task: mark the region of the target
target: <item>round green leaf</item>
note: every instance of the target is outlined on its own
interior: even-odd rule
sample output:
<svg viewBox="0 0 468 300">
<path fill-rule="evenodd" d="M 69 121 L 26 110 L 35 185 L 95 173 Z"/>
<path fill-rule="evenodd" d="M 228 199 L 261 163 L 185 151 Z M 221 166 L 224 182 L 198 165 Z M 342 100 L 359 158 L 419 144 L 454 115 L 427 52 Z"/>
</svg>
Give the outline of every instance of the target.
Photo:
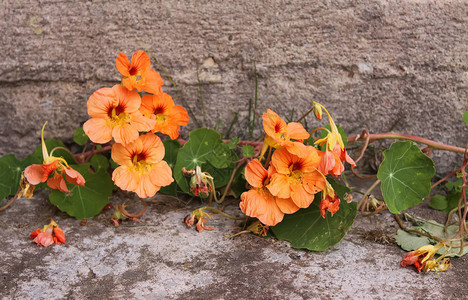
<svg viewBox="0 0 468 300">
<path fill-rule="evenodd" d="M 176 163 L 174 167 L 173 174 L 174 178 L 182 191 L 189 194 L 189 179 L 184 177 L 182 173 L 183 167 L 187 170 L 194 169 L 199 165 L 203 172 L 207 172 L 213 177 L 216 188 L 223 186 L 228 182 L 234 168 L 233 160 L 237 160 L 237 157 L 222 140 L 220 134 L 213 130 L 204 128 L 200 128 L 190 132 L 190 137 L 187 143 L 178 151 Z"/>
<path fill-rule="evenodd" d="M 89 138 L 85 133 L 82 127 L 78 127 L 74 132 L 73 137 L 74 142 L 79 145 L 82 146 L 86 144 L 88 142 Z"/>
<path fill-rule="evenodd" d="M 244 157 L 249 158 L 253 156 L 254 154 L 254 150 L 255 150 L 253 146 L 249 145 L 245 145 L 244 147 L 243 145 L 242 152 Z"/>
<path fill-rule="evenodd" d="M 463 119 L 468 126 L 468 110 L 466 111 L 465 111 L 463 115 Z"/>
<path fill-rule="evenodd" d="M 357 213 L 357 202 L 348 203 L 342 200 L 345 193 L 350 190 L 345 187 L 332 182 L 333 185 L 341 201 L 339 210 L 332 217 L 328 211 L 325 219 L 321 217 L 319 206 L 321 198 L 321 193 L 316 194 L 314 201 L 307 209 L 301 209 L 297 212 L 289 215 L 285 215 L 283 221 L 271 228 L 276 237 L 280 240 L 286 240 L 290 242 L 292 247 L 297 248 L 304 248 L 313 251 L 323 251 L 336 244 L 343 238 L 350 228 L 353 223 Z"/>
<path fill-rule="evenodd" d="M 389 149 L 383 152 L 384 158 L 377 175 L 378 179 L 381 180 L 381 189 L 384 200 L 388 207 L 391 213 L 398 214 L 403 210 L 414 206 L 420 203 L 424 198 L 428 196 L 431 189 L 431 179 L 435 172 L 433 162 L 430 158 L 423 154 L 419 148 L 411 141 L 400 141 L 393 143 Z"/>
<path fill-rule="evenodd" d="M 113 183 L 109 174 L 102 169 L 94 174 L 89 171 L 90 164 L 74 165 L 72 167 L 83 175 L 86 181 L 85 186 L 79 186 L 67 183 L 70 193 L 64 193 L 56 190 L 52 190 L 49 196 L 49 200 L 61 210 L 78 219 L 85 219 L 93 217 L 99 213 L 108 202 L 108 199 L 112 193 Z"/>
<path fill-rule="evenodd" d="M 91 156 L 90 162 L 93 169 L 97 172 L 101 170 L 101 169 L 105 171 L 109 168 L 109 160 L 105 156 L 98 154 Z"/>
</svg>

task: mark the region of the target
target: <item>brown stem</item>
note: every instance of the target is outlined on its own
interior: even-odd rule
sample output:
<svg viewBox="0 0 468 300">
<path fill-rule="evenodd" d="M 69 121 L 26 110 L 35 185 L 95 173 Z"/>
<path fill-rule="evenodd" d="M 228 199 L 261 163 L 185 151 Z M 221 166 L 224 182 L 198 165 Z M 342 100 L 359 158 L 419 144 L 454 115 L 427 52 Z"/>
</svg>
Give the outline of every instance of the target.
<svg viewBox="0 0 468 300">
<path fill-rule="evenodd" d="M 245 159 L 241 161 L 237 164 L 237 165 L 233 171 L 229 181 L 221 198 L 218 202 L 217 200 L 218 203 L 222 203 L 227 194 L 234 179 L 235 175 L 237 171 L 246 161 Z"/>
<path fill-rule="evenodd" d="M 402 222 L 398 215 L 394 214 L 394 217 L 401 229 L 407 232 L 414 233 L 430 238 L 442 243 L 445 242 L 443 239 L 425 233 L 418 230 L 410 229 L 407 228 Z"/>
<path fill-rule="evenodd" d="M 465 149 L 460 147 L 453 146 L 440 143 L 421 137 L 412 135 L 390 132 L 387 133 L 369 134 L 369 142 L 373 142 L 377 140 L 386 139 L 396 139 L 409 140 L 429 146 L 434 149 L 444 150 L 459 153 L 465 153 Z M 357 141 L 363 139 L 359 136 L 348 137 L 348 142 L 352 142 Z"/>
<path fill-rule="evenodd" d="M 18 190 L 18 193 L 5 205 L 1 207 L 0 208 L 0 212 L 3 211 L 13 204 L 16 199 L 18 198 L 18 194 L 20 190 Z"/>
<path fill-rule="evenodd" d="M 128 218 L 137 218 L 143 215 L 143 214 L 146 210 L 147 206 L 146 202 L 142 199 L 141 198 L 141 202 L 142 202 L 144 206 L 142 210 L 138 213 L 136 214 L 132 214 L 127 211 L 126 210 L 124 205 L 118 204 L 118 208 L 121 212 L 122 214 Z"/>
</svg>

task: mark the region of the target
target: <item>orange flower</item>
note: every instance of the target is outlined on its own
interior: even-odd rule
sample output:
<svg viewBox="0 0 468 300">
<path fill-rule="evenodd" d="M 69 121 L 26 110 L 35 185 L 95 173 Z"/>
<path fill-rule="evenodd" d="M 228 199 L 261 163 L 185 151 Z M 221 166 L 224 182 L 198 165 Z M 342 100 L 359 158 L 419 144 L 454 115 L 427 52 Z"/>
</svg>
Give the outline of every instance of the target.
<svg viewBox="0 0 468 300">
<path fill-rule="evenodd" d="M 51 220 L 50 224 L 43 227 L 43 229 L 37 229 L 31 233 L 30 237 L 37 245 L 41 245 L 47 247 L 54 243 L 61 244 L 65 243 L 65 237 L 63 232 L 53 220 Z"/>
<path fill-rule="evenodd" d="M 171 139 L 176 139 L 179 135 L 180 126 L 184 126 L 188 124 L 189 118 L 187 111 L 181 105 L 175 105 L 171 96 L 165 93 L 157 95 L 145 95 L 142 99 L 142 104 L 139 111 L 145 116 L 156 120 L 156 124 L 152 129 L 153 132 L 160 132 L 169 135 Z"/>
<path fill-rule="evenodd" d="M 273 226 L 282 221 L 285 213 L 290 214 L 296 212 L 299 208 L 289 197 L 285 198 L 276 197 L 271 194 L 267 186 L 270 182 L 271 177 L 275 171 L 273 166 L 269 167 L 268 171 L 262 166 L 258 159 L 254 159 L 249 163 L 245 169 L 245 177 L 247 181 L 252 187 L 252 189 L 242 194 L 240 206 L 241 210 L 248 216 L 258 218 L 264 225 Z"/>
<path fill-rule="evenodd" d="M 92 119 L 85 122 L 83 128 L 85 132 L 94 143 L 108 143 L 113 137 L 116 143 L 127 144 L 137 139 L 139 135 L 139 131 L 150 131 L 154 126 L 156 121 L 143 117 L 139 110 L 141 103 L 141 99 L 137 92 L 128 90 L 120 85 L 116 85 L 111 88 L 102 88 L 92 94 L 89 99 L 87 105 L 87 110 Z"/>
<path fill-rule="evenodd" d="M 168 164 L 162 160 L 165 154 L 164 146 L 159 137 L 151 133 L 140 136 L 133 142 L 125 146 L 121 144 L 113 144 L 111 158 L 120 166 L 115 169 L 112 175 L 115 184 L 122 189 L 135 192 L 140 198 L 153 197 L 162 186 L 166 186 L 170 184 L 174 181 L 172 177 L 172 171 Z"/>
<path fill-rule="evenodd" d="M 354 167 L 356 167 L 354 160 L 349 156 L 345 149 L 343 151 L 337 143 L 332 151 L 328 151 L 328 148 L 325 152 L 323 151 L 319 151 L 319 155 L 321 156 L 321 162 L 319 166 L 319 171 L 325 175 L 330 174 L 336 177 L 340 175 L 344 170 L 344 166 L 342 162 L 346 161 Z"/>
<path fill-rule="evenodd" d="M 29 184 L 36 185 L 47 180 L 47 184 L 50 188 L 59 190 L 63 192 L 70 192 L 63 177 L 63 173 L 65 173 L 66 180 L 70 183 L 77 185 L 84 186 L 86 181 L 80 173 L 68 166 L 67 162 L 61 157 L 55 157 L 51 155 L 53 151 L 49 154 L 43 137 L 44 129 L 47 123 L 47 121 L 43 126 L 41 134 L 42 145 L 43 163 L 42 165 L 36 164 L 30 165 L 24 169 L 24 176 Z M 52 173 L 54 173 L 53 177 L 49 178 Z"/>
<path fill-rule="evenodd" d="M 320 158 L 317 150 L 309 145 L 306 149 L 306 156 L 302 158 L 291 153 L 284 149 L 278 149 L 273 154 L 271 163 L 278 172 L 271 176 L 271 181 L 268 186 L 268 188 L 272 195 L 282 198 L 291 198 L 296 205 L 301 208 L 305 208 L 309 206 L 314 199 L 314 195 L 325 187 L 325 181 L 324 177 L 317 169 L 320 162 Z"/>
<path fill-rule="evenodd" d="M 164 82 L 159 74 L 150 67 L 150 59 L 147 53 L 141 50 L 134 53 L 130 62 L 126 55 L 123 53 L 119 53 L 116 59 L 116 66 L 118 70 L 122 75 L 122 85 L 131 90 L 137 89 L 140 92 L 145 91 L 149 93 L 156 94 L 162 93 L 162 86 Z"/>
<path fill-rule="evenodd" d="M 265 138 L 264 145 L 261 156 L 265 153 L 267 147 L 270 146 L 274 148 L 286 148 L 291 153 L 300 157 L 305 157 L 307 154 L 306 147 L 301 141 L 309 138 L 309 134 L 300 123 L 295 122 L 287 123 L 283 120 L 272 110 L 268 109 L 262 116 L 264 129 L 267 135 Z M 296 140 L 294 142 L 290 139 Z"/>
</svg>

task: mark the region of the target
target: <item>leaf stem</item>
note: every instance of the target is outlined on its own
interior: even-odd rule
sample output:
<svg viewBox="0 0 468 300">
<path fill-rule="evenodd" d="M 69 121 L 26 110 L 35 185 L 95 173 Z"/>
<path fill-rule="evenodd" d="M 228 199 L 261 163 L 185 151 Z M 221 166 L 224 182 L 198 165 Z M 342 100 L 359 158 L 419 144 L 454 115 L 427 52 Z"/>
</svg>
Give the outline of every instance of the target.
<svg viewBox="0 0 468 300">
<path fill-rule="evenodd" d="M 397 139 L 410 140 L 419 143 L 427 145 L 435 149 L 444 150 L 459 153 L 466 153 L 464 148 L 448 145 L 441 143 L 436 142 L 422 137 L 399 133 L 390 132 L 386 133 L 368 134 L 369 143 L 379 140 L 384 139 Z M 348 142 L 353 142 L 366 139 L 367 138 L 359 135 L 357 136 L 348 137 Z"/>
</svg>

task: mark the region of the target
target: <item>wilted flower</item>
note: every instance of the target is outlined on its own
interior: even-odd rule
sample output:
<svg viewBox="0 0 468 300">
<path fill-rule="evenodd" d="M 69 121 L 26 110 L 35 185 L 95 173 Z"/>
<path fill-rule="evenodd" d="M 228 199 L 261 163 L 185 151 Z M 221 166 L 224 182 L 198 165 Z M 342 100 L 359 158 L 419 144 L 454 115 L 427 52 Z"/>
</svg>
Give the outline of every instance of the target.
<svg viewBox="0 0 468 300">
<path fill-rule="evenodd" d="M 30 237 L 37 245 L 41 245 L 45 247 L 52 245 L 53 243 L 60 244 L 65 243 L 65 237 L 63 232 L 51 218 L 50 224 L 44 226 L 43 229 L 37 229 L 31 233 Z"/>
<path fill-rule="evenodd" d="M 47 122 L 43 126 L 41 135 L 42 143 L 43 165 L 34 164 L 27 167 L 24 171 L 24 176 L 29 184 L 36 185 L 42 182 L 47 182 L 47 184 L 50 188 L 59 190 L 63 192 L 70 192 L 63 177 L 64 174 L 66 179 L 69 182 L 76 185 L 85 186 L 85 180 L 81 174 L 67 165 L 69 164 L 61 157 L 56 157 L 52 156 L 52 151 L 49 155 L 43 136 L 44 130 Z M 27 197 L 31 195 L 32 191 L 25 191 Z M 52 173 L 54 173 L 53 177 L 49 178 Z M 27 188 L 27 184 L 25 183 L 24 187 Z"/>
<path fill-rule="evenodd" d="M 440 243 L 436 245 L 429 245 L 423 246 L 414 251 L 408 252 L 400 263 L 402 267 L 407 267 L 405 266 L 413 265 L 415 269 L 419 272 L 422 270 L 427 270 L 428 267 L 434 267 L 436 266 L 431 263 L 426 267 L 427 262 L 432 258 L 443 245 Z"/>
<path fill-rule="evenodd" d="M 206 226 L 207 219 L 211 219 L 211 216 L 207 213 L 202 210 L 204 209 L 196 209 L 189 215 L 184 218 L 184 221 L 187 226 L 190 227 L 194 225 L 196 220 L 196 227 L 198 232 L 202 232 L 204 230 L 213 230 L 214 228 L 210 226 Z"/>
</svg>

